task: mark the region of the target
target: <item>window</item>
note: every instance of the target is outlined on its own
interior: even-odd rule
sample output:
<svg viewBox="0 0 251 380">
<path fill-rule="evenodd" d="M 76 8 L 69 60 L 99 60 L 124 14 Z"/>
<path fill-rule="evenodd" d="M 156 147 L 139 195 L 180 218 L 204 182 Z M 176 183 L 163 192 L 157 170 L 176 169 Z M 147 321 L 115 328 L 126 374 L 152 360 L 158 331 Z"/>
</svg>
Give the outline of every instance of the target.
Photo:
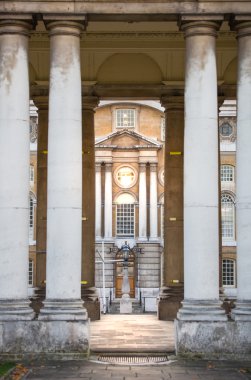
<svg viewBox="0 0 251 380">
<path fill-rule="evenodd" d="M 234 167 L 230 165 L 221 165 L 221 181 L 226 182 L 233 182 L 234 180 Z"/>
<path fill-rule="evenodd" d="M 164 141 L 165 141 L 165 133 L 166 129 L 165 122 L 165 117 L 161 117 L 161 140 Z"/>
<path fill-rule="evenodd" d="M 30 165 L 30 183 L 32 183 L 33 185 L 34 181 L 34 166 L 32 165 Z"/>
<path fill-rule="evenodd" d="M 135 171 L 132 167 L 126 166 L 122 166 L 117 169 L 114 174 L 114 178 L 117 185 L 123 188 L 129 188 L 133 186 L 136 182 L 137 180 L 137 176 Z"/>
<path fill-rule="evenodd" d="M 235 236 L 234 226 L 235 222 L 235 207 L 233 199 L 230 194 L 222 194 L 221 199 L 221 207 L 222 227 L 222 236 L 223 240 L 234 240 Z"/>
<path fill-rule="evenodd" d="M 117 203 L 116 208 L 116 236 L 119 237 L 134 237 L 135 231 L 134 233 L 135 227 L 135 207 L 134 202 L 135 202 L 134 198 L 131 194 L 125 193 L 123 193 L 117 198 L 116 203 Z"/>
<path fill-rule="evenodd" d="M 231 135 L 233 132 L 233 127 L 228 123 L 223 123 L 220 127 L 220 133 L 222 137 L 227 137 L 231 136 Z"/>
<path fill-rule="evenodd" d="M 33 260 L 29 259 L 29 265 L 28 280 L 28 284 L 29 286 L 33 286 L 33 273 L 34 271 Z"/>
<path fill-rule="evenodd" d="M 36 203 L 35 198 L 33 194 L 30 194 L 29 203 L 29 239 L 30 243 L 33 242 L 34 242 L 34 229 L 35 211 Z"/>
<path fill-rule="evenodd" d="M 235 260 L 229 259 L 223 259 L 222 264 L 222 285 L 225 287 L 235 287 Z"/>
<path fill-rule="evenodd" d="M 134 128 L 135 126 L 135 109 L 117 109 L 116 112 L 116 127 L 119 128 Z"/>
</svg>

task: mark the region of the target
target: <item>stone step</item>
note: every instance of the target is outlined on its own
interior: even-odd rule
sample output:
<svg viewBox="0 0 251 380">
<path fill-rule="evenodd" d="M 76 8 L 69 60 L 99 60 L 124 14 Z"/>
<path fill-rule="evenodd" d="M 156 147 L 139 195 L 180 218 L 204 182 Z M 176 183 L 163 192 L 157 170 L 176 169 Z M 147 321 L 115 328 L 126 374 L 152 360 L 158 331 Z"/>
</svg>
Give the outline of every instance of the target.
<svg viewBox="0 0 251 380">
<path fill-rule="evenodd" d="M 120 314 L 120 300 L 115 300 L 117 301 L 113 301 L 111 305 L 109 306 L 108 313 L 111 314 Z M 135 314 L 139 314 L 143 313 L 143 306 L 137 301 L 132 301 L 132 313 Z"/>
</svg>

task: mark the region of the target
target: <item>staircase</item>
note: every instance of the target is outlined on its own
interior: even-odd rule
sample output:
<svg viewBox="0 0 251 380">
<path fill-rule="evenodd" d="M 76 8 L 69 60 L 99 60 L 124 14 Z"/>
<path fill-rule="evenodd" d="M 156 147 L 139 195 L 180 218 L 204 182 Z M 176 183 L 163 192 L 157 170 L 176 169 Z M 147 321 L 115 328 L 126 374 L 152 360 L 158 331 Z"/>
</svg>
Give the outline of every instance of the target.
<svg viewBox="0 0 251 380">
<path fill-rule="evenodd" d="M 115 299 L 109 307 L 108 313 L 111 314 L 120 314 L 120 299 Z M 143 312 L 143 307 L 138 300 L 132 300 L 132 314 L 142 314 Z"/>
</svg>

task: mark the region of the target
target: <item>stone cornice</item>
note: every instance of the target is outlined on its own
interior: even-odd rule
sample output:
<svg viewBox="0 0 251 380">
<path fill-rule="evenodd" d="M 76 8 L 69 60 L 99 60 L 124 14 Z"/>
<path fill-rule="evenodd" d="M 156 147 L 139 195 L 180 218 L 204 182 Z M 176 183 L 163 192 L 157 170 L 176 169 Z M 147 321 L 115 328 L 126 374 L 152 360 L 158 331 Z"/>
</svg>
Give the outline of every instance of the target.
<svg viewBox="0 0 251 380">
<path fill-rule="evenodd" d="M 48 1 L 38 0 L 32 0 L 26 1 L 22 0 L 8 1 L 0 0 L 0 12 L 19 13 L 47 14 L 51 13 L 66 14 L 89 14 L 91 19 L 106 20 L 110 20 L 114 19 L 114 15 L 122 15 L 121 19 L 130 20 L 130 15 L 134 15 L 135 21 L 140 20 L 145 14 L 145 19 L 149 20 L 149 14 L 153 18 L 159 17 L 160 20 L 165 20 L 169 17 L 176 20 L 178 14 L 227 14 L 225 15 L 251 13 L 251 2 L 247 0 L 238 1 L 232 0 L 190 0 L 183 1 L 167 0 L 137 0 L 139 1 L 131 0 L 122 1 L 114 0 L 74 0 L 70 1 L 66 0 L 52 0 Z"/>
</svg>

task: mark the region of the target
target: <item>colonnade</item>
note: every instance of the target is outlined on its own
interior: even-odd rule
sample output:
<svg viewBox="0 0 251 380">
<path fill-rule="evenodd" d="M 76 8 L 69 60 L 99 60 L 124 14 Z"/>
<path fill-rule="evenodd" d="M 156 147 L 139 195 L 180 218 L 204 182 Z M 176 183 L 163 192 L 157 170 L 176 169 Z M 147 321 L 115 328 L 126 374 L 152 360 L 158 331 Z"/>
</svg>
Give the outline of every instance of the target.
<svg viewBox="0 0 251 380">
<path fill-rule="evenodd" d="M 46 299 L 38 317 L 38 321 L 87 321 L 87 314 L 81 299 L 82 232 L 86 228 L 82 225 L 88 216 L 82 214 L 82 191 L 83 187 L 82 180 L 82 110 L 90 126 L 93 122 L 93 107 L 82 107 L 80 65 L 80 35 L 84 25 L 77 18 L 60 20 L 46 15 L 45 22 L 50 38 L 50 68 L 47 201 Z M 182 18 L 181 27 L 186 39 L 186 66 L 184 102 L 185 108 L 184 163 L 184 300 L 177 317 L 179 321 L 227 321 L 219 300 L 219 260 L 218 131 L 217 81 L 215 41 L 222 19 L 214 15 L 202 20 L 196 16 Z M 0 21 L 0 125 L 0 176 L 2 180 L 0 188 L 0 321 L 19 321 L 34 319 L 34 314 L 29 305 L 27 293 L 28 264 L 29 176 L 29 89 L 28 66 L 28 40 L 32 25 L 29 15 L 21 20 L 11 18 Z M 251 173 L 249 166 L 251 155 L 251 110 L 250 106 L 251 90 L 251 22 L 237 16 L 233 25 L 237 32 L 238 44 L 237 122 L 238 126 L 237 159 L 237 223 L 238 301 L 232 317 L 236 320 L 251 321 L 251 284 L 250 280 L 251 260 L 250 252 L 251 244 Z M 141 162 L 139 178 L 140 195 L 139 204 L 139 235 L 144 240 L 146 233 L 145 165 Z M 105 180 L 106 206 L 112 203 L 112 164 L 107 162 Z M 105 207 L 105 236 L 109 239 L 112 235 L 112 207 Z M 156 218 L 156 197 L 153 190 L 151 198 L 150 213 L 152 218 Z M 156 166 L 151 166 L 151 186 L 156 187 Z M 167 245 L 177 236 L 165 227 Z M 94 263 L 90 261 L 89 285 L 93 285 Z M 151 226 L 151 238 L 156 238 L 156 227 Z M 88 173 L 95 171 L 93 159 Z M 101 189 L 96 188 L 99 205 Z M 97 171 L 97 184 L 100 184 L 100 171 Z M 94 214 L 93 210 L 88 211 L 86 204 L 85 212 Z M 96 209 L 97 222 L 101 218 Z M 46 139 L 38 144 L 47 145 Z M 94 226 L 93 220 L 91 233 L 93 237 Z M 43 168 L 42 164 L 39 170 L 42 175 Z M 97 223 L 96 232 L 101 231 Z"/>
</svg>

